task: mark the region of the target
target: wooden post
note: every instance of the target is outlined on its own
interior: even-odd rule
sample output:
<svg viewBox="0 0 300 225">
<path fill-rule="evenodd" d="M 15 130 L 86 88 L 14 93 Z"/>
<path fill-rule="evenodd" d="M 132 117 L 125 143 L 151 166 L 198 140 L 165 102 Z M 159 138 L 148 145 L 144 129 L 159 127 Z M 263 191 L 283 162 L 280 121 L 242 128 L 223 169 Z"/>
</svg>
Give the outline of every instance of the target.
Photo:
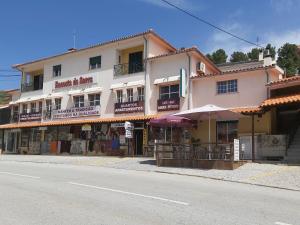
<svg viewBox="0 0 300 225">
<path fill-rule="evenodd" d="M 57 133 L 56 138 L 56 144 L 57 142 L 56 147 L 56 154 L 58 154 L 58 146 L 59 140 L 58 142 L 59 134 L 59 128 L 57 125 L 56 129 Z"/>
<path fill-rule="evenodd" d="M 255 119 L 255 115 L 253 112 L 252 117 L 252 161 L 255 161 L 255 128 L 254 124 L 255 120 L 253 119 Z"/>
<path fill-rule="evenodd" d="M 2 139 L 1 147 L 2 149 L 1 153 L 3 153 L 5 149 L 3 148 L 5 148 L 4 141 L 4 134 L 5 130 L 4 129 L 0 131 L 3 133 L 1 133 Z"/>
</svg>

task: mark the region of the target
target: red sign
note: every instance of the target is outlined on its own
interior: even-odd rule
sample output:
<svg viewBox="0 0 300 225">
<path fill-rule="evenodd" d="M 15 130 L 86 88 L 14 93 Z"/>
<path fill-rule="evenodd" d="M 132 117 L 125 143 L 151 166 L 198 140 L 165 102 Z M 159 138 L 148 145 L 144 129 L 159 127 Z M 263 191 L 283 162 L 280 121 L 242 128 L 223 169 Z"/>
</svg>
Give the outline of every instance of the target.
<svg viewBox="0 0 300 225">
<path fill-rule="evenodd" d="M 159 99 L 157 102 L 157 111 L 164 111 L 179 110 L 180 108 L 180 98 L 175 98 L 177 99 L 164 99 L 166 100 Z"/>
<path fill-rule="evenodd" d="M 93 77 L 81 77 L 78 79 L 79 78 L 75 78 L 72 80 L 61 81 L 56 81 L 55 84 L 55 89 L 69 87 L 81 85 L 93 83 Z"/>
</svg>

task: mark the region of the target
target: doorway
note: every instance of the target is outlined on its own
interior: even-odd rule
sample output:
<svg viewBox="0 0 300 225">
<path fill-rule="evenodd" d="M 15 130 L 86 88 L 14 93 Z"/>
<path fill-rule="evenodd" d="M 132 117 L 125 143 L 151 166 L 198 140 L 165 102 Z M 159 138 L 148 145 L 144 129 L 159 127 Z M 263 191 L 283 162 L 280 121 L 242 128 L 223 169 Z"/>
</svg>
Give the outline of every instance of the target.
<svg viewBox="0 0 300 225">
<path fill-rule="evenodd" d="M 140 52 L 136 52 L 132 53 L 129 54 L 129 65 L 128 72 L 129 74 L 134 73 L 140 72 L 143 71 L 143 53 L 141 50 Z"/>
<path fill-rule="evenodd" d="M 141 129 L 136 129 L 135 131 L 134 129 L 135 135 L 135 154 L 139 156 L 143 155 L 143 130 Z"/>
</svg>

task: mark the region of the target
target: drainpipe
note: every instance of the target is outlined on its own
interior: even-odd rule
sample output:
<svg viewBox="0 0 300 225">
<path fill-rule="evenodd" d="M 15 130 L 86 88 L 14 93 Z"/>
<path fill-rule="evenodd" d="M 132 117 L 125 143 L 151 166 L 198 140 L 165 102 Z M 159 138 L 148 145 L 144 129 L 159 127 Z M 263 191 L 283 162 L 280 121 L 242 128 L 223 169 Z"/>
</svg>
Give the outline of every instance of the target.
<svg viewBox="0 0 300 225">
<path fill-rule="evenodd" d="M 252 116 L 252 160 L 254 163 L 255 159 L 255 124 L 254 126 L 255 122 L 255 115 L 253 112 L 251 116 Z"/>
<path fill-rule="evenodd" d="M 147 100 L 146 102 L 147 94 L 147 68 L 148 60 L 147 62 L 148 52 L 148 41 L 144 34 L 143 36 L 144 40 L 144 79 L 145 83 L 144 88 L 144 116 L 145 116 L 147 111 L 146 110 L 146 104 Z"/>
<path fill-rule="evenodd" d="M 190 80 L 191 72 L 191 57 L 187 52 L 188 60 L 188 97 L 187 95 L 188 101 L 188 111 L 190 108 L 190 103 L 191 105 L 190 101 L 191 85 L 191 78 Z"/>
<path fill-rule="evenodd" d="M 266 67 L 265 70 L 267 85 L 270 81 L 270 76 L 268 71 Z M 271 97 L 270 96 L 270 90 L 268 86 L 267 91 L 267 98 Z"/>
</svg>

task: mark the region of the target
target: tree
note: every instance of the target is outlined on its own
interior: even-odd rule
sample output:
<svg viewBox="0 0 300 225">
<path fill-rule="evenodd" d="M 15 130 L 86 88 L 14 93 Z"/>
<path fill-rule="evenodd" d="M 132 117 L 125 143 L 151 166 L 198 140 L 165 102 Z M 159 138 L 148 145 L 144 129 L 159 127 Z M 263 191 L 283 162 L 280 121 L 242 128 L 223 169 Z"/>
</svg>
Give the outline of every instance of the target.
<svg viewBox="0 0 300 225">
<path fill-rule="evenodd" d="M 248 58 L 251 60 L 258 60 L 259 56 L 259 54 L 261 50 L 257 48 L 252 48 L 252 50 L 251 51 L 247 53 Z"/>
<path fill-rule="evenodd" d="M 7 104 L 9 101 L 9 96 L 6 92 L 2 91 L 0 91 L 0 105 L 3 104 Z"/>
<path fill-rule="evenodd" d="M 213 55 L 207 54 L 207 57 L 216 64 L 219 64 L 226 63 L 228 55 L 227 57 L 227 55 L 224 49 L 220 49 L 216 50 L 216 51 L 211 54 Z"/>
<path fill-rule="evenodd" d="M 290 75 L 294 74 L 299 73 L 300 67 L 300 51 L 296 44 L 292 44 L 286 43 L 278 50 L 278 55 L 277 64 L 286 71 L 286 74 Z"/>
<path fill-rule="evenodd" d="M 241 62 L 248 61 L 248 57 L 247 54 L 244 53 L 239 51 L 236 51 L 232 53 L 230 60 L 230 62 Z"/>
<path fill-rule="evenodd" d="M 273 60 L 275 59 L 276 53 L 276 47 L 271 45 L 270 43 L 268 44 L 267 44 L 265 49 L 268 50 L 269 50 L 269 52 Z M 266 52 L 265 50 L 264 54 L 265 56 Z"/>
</svg>

